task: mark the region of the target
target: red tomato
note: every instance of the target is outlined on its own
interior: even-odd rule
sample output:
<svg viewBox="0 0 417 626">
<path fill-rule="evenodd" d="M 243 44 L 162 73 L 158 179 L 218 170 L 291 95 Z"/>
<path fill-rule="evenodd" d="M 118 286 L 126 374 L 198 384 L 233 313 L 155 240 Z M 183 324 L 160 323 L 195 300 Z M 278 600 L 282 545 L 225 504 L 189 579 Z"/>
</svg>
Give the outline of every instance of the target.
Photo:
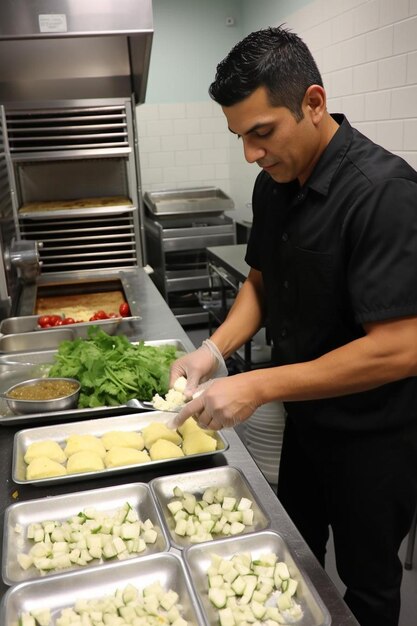
<svg viewBox="0 0 417 626">
<path fill-rule="evenodd" d="M 71 317 L 67 317 L 62 320 L 62 324 L 65 325 L 74 324 L 75 322 L 75 320 Z"/>
<path fill-rule="evenodd" d="M 56 327 L 64 325 L 64 321 L 61 319 L 59 319 L 59 321 L 58 319 L 54 325 L 54 327 Z"/>
<path fill-rule="evenodd" d="M 126 317 L 130 316 L 130 310 L 129 306 L 127 302 L 123 302 L 120 306 L 119 308 L 119 312 L 122 317 Z"/>
<path fill-rule="evenodd" d="M 107 313 L 103 310 L 99 310 L 94 314 L 97 320 L 101 320 L 108 319 L 108 317 Z"/>
<path fill-rule="evenodd" d="M 121 316 L 113 312 L 110 312 L 108 315 L 108 317 L 112 319 L 120 317 Z"/>
<path fill-rule="evenodd" d="M 50 316 L 50 320 L 49 322 L 51 326 L 55 326 L 58 325 L 58 322 L 62 322 L 62 317 L 58 315 L 52 315 Z"/>
<path fill-rule="evenodd" d="M 43 315 L 38 318 L 38 325 L 42 327 L 45 327 L 50 326 L 50 316 L 46 315 Z"/>
<path fill-rule="evenodd" d="M 89 318 L 89 321 L 96 321 L 97 319 L 97 318 L 95 314 Z"/>
</svg>

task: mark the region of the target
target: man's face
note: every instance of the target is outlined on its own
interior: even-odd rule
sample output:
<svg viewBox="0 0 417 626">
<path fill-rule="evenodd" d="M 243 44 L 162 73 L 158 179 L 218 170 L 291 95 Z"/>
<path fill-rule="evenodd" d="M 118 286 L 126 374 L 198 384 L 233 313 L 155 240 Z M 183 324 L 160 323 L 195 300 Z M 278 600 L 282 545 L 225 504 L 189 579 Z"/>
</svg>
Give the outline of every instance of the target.
<svg viewBox="0 0 417 626">
<path fill-rule="evenodd" d="M 277 183 L 289 182 L 298 178 L 301 184 L 307 180 L 317 160 L 320 143 L 320 137 L 317 127 L 313 122 L 309 112 L 309 107 L 303 103 L 302 107 L 304 115 L 303 119 L 298 122 L 288 108 L 272 106 L 269 101 L 267 92 L 264 87 L 260 87 L 242 101 L 232 106 L 222 107 L 227 120 L 230 131 L 236 134 L 242 139 L 245 157 L 249 163 L 256 163 L 267 172 Z"/>
</svg>

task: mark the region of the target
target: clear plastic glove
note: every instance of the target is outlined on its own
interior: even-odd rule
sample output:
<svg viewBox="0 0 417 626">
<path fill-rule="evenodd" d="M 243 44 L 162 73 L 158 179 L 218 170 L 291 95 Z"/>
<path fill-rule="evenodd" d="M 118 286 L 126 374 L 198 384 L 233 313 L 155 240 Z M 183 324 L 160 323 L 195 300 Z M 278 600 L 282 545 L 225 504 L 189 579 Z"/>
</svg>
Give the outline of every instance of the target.
<svg viewBox="0 0 417 626">
<path fill-rule="evenodd" d="M 194 416 L 201 428 L 216 430 L 233 427 L 249 418 L 261 403 L 257 397 L 256 388 L 252 385 L 248 385 L 246 374 L 238 374 L 228 379 L 224 378 L 213 380 L 209 386 L 199 395 L 184 406 L 170 423 L 177 429 L 189 416 Z"/>
<path fill-rule="evenodd" d="M 169 387 L 174 387 L 176 381 L 181 375 L 187 379 L 187 385 L 184 391 L 185 398 L 191 398 L 196 390 L 199 384 L 208 380 L 214 377 L 227 376 L 228 372 L 224 359 L 217 347 L 210 339 L 203 341 L 201 347 L 191 353 L 186 355 L 175 361 L 171 367 Z"/>
</svg>

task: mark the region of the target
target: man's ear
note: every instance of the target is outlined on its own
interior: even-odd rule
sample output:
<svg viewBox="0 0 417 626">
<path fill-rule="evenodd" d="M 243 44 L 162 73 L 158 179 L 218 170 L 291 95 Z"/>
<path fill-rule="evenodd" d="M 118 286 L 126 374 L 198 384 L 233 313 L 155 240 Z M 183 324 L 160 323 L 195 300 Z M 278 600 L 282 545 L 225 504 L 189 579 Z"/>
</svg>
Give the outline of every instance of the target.
<svg viewBox="0 0 417 626">
<path fill-rule="evenodd" d="M 306 91 L 303 102 L 306 112 L 310 115 L 311 119 L 314 124 L 318 124 L 321 120 L 326 110 L 326 93 L 323 87 L 319 85 L 311 85 Z"/>
</svg>

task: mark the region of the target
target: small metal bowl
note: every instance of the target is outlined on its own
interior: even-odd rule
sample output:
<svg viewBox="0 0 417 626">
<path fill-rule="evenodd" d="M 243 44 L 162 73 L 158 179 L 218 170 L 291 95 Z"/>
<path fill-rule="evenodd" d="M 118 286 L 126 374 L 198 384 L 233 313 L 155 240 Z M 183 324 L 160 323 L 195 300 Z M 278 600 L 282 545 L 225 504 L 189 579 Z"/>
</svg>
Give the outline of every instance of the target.
<svg viewBox="0 0 417 626">
<path fill-rule="evenodd" d="M 76 379 L 70 378 L 61 378 L 36 378 L 17 383 L 5 391 L 2 395 L 12 412 L 16 414 L 29 414 L 72 409 L 77 407 L 80 393 L 80 383 Z M 68 395 L 46 400 L 30 400 L 13 398 L 9 395 L 11 391 L 21 387 L 29 386 L 39 382 L 48 380 L 53 381 L 65 381 L 70 382 L 76 385 L 76 389 Z"/>
</svg>

